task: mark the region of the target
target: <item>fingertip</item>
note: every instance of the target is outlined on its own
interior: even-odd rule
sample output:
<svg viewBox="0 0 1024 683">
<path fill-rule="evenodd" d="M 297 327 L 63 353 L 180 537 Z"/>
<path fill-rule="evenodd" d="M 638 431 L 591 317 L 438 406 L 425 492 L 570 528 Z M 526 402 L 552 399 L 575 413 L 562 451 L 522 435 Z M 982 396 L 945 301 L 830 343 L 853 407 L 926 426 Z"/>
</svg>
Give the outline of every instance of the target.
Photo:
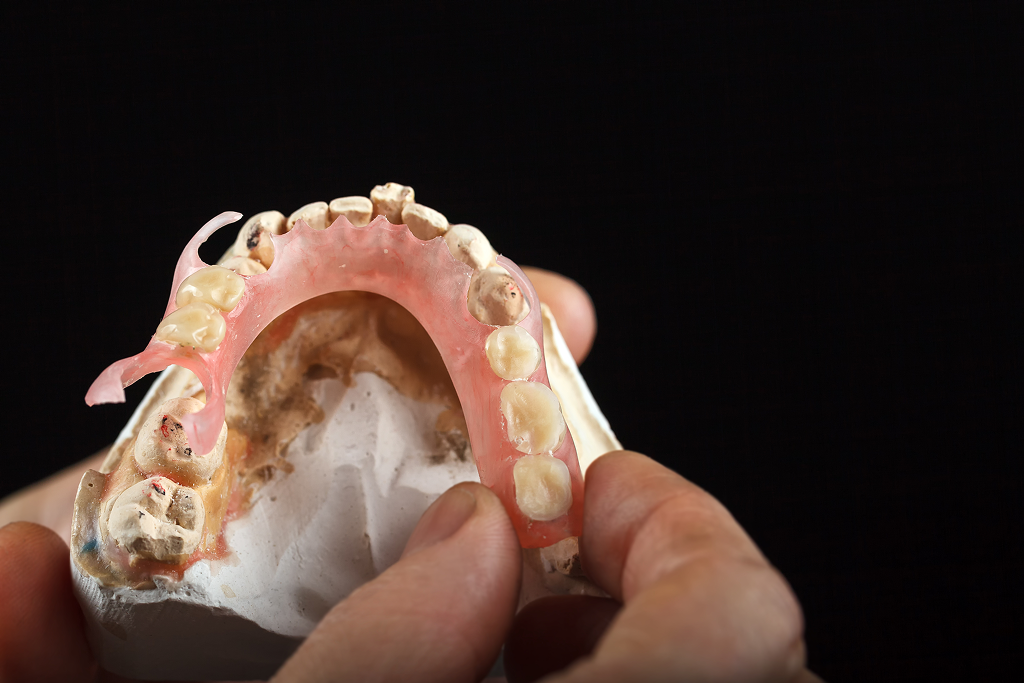
<svg viewBox="0 0 1024 683">
<path fill-rule="evenodd" d="M 524 267 L 523 270 L 533 284 L 541 301 L 549 306 L 576 364 L 582 363 L 589 353 L 595 339 L 597 323 L 595 309 L 591 299 L 585 288 L 570 278 L 554 272 L 534 267 Z"/>
</svg>

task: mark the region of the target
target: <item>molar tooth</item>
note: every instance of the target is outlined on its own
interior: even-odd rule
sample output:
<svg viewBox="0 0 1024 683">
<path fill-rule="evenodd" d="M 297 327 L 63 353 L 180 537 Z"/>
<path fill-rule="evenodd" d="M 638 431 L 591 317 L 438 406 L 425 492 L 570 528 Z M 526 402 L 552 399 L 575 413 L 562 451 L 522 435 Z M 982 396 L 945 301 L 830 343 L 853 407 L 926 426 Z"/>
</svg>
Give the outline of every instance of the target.
<svg viewBox="0 0 1024 683">
<path fill-rule="evenodd" d="M 207 483 L 223 463 L 227 434 L 226 422 L 222 427 L 214 449 L 204 455 L 196 454 L 190 446 L 181 419 L 186 414 L 198 412 L 205 404 L 193 397 L 169 399 L 144 421 L 139 430 L 134 449 L 135 460 L 142 472 L 169 474 L 180 480 L 192 485 Z"/>
<path fill-rule="evenodd" d="M 243 276 L 251 276 L 261 274 L 268 271 L 261 262 L 252 258 L 241 256 L 233 256 L 221 262 L 221 266 L 230 270 Z"/>
<path fill-rule="evenodd" d="M 559 402 L 550 388 L 540 382 L 514 381 L 504 387 L 500 395 L 501 411 L 505 419 L 508 438 L 519 451 L 529 454 L 550 453 L 562 444 L 566 431 L 566 425 L 560 410 Z"/>
<path fill-rule="evenodd" d="M 467 303 L 470 314 L 479 321 L 488 325 L 505 326 L 517 323 L 524 319 L 529 312 L 529 305 L 515 281 L 508 271 L 498 265 L 474 272 L 469 288 Z"/>
<path fill-rule="evenodd" d="M 329 208 L 326 202 L 320 201 L 308 204 L 295 211 L 288 217 L 286 226 L 288 231 L 292 230 L 295 224 L 299 219 L 304 220 L 313 230 L 325 230 L 328 226 L 327 216 Z"/>
<path fill-rule="evenodd" d="M 273 246 L 268 234 L 280 235 L 287 231 L 285 216 L 277 211 L 266 211 L 254 215 L 246 222 L 239 232 L 232 250 L 233 256 L 249 257 L 259 261 L 265 268 L 269 268 L 273 261 Z"/>
<path fill-rule="evenodd" d="M 549 455 L 527 455 L 516 461 L 513 470 L 517 505 L 524 514 L 531 519 L 539 521 L 549 521 L 564 515 L 572 506 L 571 476 L 564 462 Z"/>
<path fill-rule="evenodd" d="M 496 253 L 483 233 L 475 227 L 467 224 L 450 225 L 444 236 L 445 241 L 454 258 L 478 270 L 485 268 L 494 263 Z"/>
<path fill-rule="evenodd" d="M 186 277 L 179 287 L 174 301 L 179 308 L 195 301 L 207 303 L 216 307 L 223 311 L 232 311 L 244 294 L 245 282 L 241 276 L 226 267 L 218 266 L 208 266 Z"/>
<path fill-rule="evenodd" d="M 180 485 L 164 477 L 156 476 L 137 483 L 121 493 L 113 503 L 106 526 L 111 537 L 131 555 L 131 560 L 148 559 L 175 564 L 181 563 L 198 547 L 205 524 L 205 508 L 202 500 L 196 491 Z"/>
<path fill-rule="evenodd" d="M 414 201 L 414 191 L 412 187 L 402 185 L 398 183 L 389 182 L 384 185 L 378 185 L 370 192 L 370 199 L 372 200 L 374 216 L 379 215 L 385 215 L 388 221 L 394 224 L 400 224 L 402 220 L 402 211 L 407 204 Z"/>
<path fill-rule="evenodd" d="M 538 343 L 524 328 L 515 325 L 500 327 L 492 332 L 487 338 L 485 349 L 492 370 L 500 377 L 507 380 L 522 380 L 527 378 L 538 369 L 541 359 L 541 352 Z"/>
<path fill-rule="evenodd" d="M 401 213 L 401 221 L 406 224 L 412 233 L 421 240 L 429 240 L 446 233 L 449 225 L 445 216 L 436 210 L 414 202 L 409 202 L 403 209 Z"/>
<path fill-rule="evenodd" d="M 331 225 L 339 216 L 344 215 L 354 227 L 365 227 L 373 217 L 373 204 L 368 198 L 360 196 L 349 196 L 334 199 L 329 203 L 328 221 Z"/>
<path fill-rule="evenodd" d="M 205 352 L 213 352 L 223 339 L 226 333 L 226 322 L 218 310 L 212 305 L 200 302 L 193 302 L 177 309 L 167 316 L 160 324 L 154 336 L 159 340 L 193 347 Z"/>
</svg>

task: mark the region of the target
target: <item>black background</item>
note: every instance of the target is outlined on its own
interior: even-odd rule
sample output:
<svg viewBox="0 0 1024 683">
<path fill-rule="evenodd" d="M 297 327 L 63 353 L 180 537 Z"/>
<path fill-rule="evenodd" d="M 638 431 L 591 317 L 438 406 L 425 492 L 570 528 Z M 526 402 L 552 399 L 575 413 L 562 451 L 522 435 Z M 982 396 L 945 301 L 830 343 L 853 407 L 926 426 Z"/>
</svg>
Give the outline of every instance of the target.
<svg viewBox="0 0 1024 683">
<path fill-rule="evenodd" d="M 110 443 L 149 383 L 128 390 L 128 405 L 85 408 L 83 393 L 106 364 L 142 350 L 161 316 L 177 255 L 196 228 L 221 211 L 293 210 L 308 202 L 361 193 L 386 180 L 411 184 L 421 202 L 483 229 L 497 249 L 517 262 L 564 272 L 590 290 L 599 315 L 599 334 L 583 372 L 621 441 L 670 465 L 721 498 L 790 581 L 805 607 L 810 666 L 829 680 L 984 680 L 1024 667 L 1021 348 L 1021 136 L 1020 3 L 810 3 L 771 8 L 759 3 L 686 3 L 671 9 L 553 1 L 545 5 L 341 6 L 302 15 L 263 3 L 74 9 L 52 3 L 5 5 L 1 11 L 5 284 L 4 465 L 0 494 L 11 492 Z M 203 253 L 212 262 L 234 237 L 228 228 Z"/>
</svg>

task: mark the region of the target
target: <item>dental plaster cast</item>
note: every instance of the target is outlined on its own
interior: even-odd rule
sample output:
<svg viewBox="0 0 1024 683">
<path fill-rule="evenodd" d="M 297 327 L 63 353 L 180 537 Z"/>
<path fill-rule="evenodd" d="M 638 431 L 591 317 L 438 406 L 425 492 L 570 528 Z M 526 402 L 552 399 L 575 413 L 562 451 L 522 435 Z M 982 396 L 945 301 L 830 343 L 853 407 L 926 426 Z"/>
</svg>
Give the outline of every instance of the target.
<svg viewBox="0 0 1024 683">
<path fill-rule="evenodd" d="M 525 550 L 521 605 L 544 594 L 598 592 L 580 573 L 576 543 L 582 516 L 582 472 L 597 456 L 620 446 L 585 385 L 551 315 L 515 264 L 497 255 L 481 232 L 415 202 L 412 188 L 389 182 L 365 196 L 310 203 L 290 216 L 268 211 L 250 218 L 218 266 L 201 262 L 197 248 L 217 229 L 241 217 L 222 213 L 197 232 L 178 261 L 164 318 L 144 352 L 109 366 L 88 391 L 89 404 L 124 400 L 123 388 L 150 372 L 164 370 L 119 436 L 100 471 L 85 473 L 76 500 L 71 556 L 75 587 L 86 616 L 91 647 L 103 667 L 117 674 L 144 679 L 244 679 L 270 676 L 333 605 L 396 562 L 421 514 L 439 495 L 459 481 L 482 481 L 502 499 Z"/>
</svg>

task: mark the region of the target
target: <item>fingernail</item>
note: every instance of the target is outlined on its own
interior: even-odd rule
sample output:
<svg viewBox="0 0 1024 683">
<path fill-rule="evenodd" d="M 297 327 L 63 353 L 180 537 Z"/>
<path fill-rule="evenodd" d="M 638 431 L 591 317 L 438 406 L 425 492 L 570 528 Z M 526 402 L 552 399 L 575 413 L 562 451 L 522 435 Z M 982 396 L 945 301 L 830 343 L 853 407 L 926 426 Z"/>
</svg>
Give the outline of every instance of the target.
<svg viewBox="0 0 1024 683">
<path fill-rule="evenodd" d="M 427 509 L 408 541 L 402 557 L 408 556 L 444 540 L 455 534 L 474 513 L 476 506 L 476 499 L 470 491 L 463 487 L 456 487 L 447 491 Z"/>
</svg>

